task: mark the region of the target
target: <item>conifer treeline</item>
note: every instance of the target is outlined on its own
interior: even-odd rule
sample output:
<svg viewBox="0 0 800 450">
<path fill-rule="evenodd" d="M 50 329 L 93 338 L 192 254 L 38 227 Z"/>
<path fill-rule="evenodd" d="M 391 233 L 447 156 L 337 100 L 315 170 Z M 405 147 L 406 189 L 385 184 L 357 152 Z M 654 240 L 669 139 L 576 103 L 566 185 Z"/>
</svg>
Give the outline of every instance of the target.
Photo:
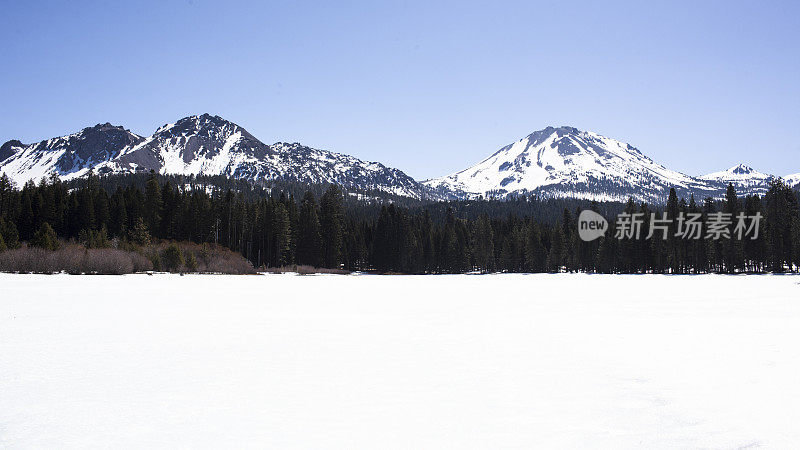
<svg viewBox="0 0 800 450">
<path fill-rule="evenodd" d="M 275 267 L 297 264 L 319 267 L 404 273 L 459 273 L 475 271 L 542 272 L 571 271 L 628 273 L 780 272 L 800 268 L 800 217 L 797 194 L 780 181 L 774 182 L 766 196 L 739 198 L 731 185 L 723 202 L 678 199 L 673 190 L 663 211 L 673 220 L 681 214 L 701 213 L 704 225 L 713 212 L 761 214 L 763 218 L 758 239 L 678 239 L 673 222 L 665 239 L 635 239 L 616 239 L 614 217 L 608 217 L 611 228 L 605 237 L 588 243 L 579 239 L 576 220 L 580 209 L 564 208 L 558 220 L 515 213 L 537 210 L 531 199 L 516 199 L 517 206 L 505 215 L 489 215 L 493 202 L 472 202 L 442 209 L 441 205 L 411 208 L 384 204 L 370 208 L 350 206 L 337 186 L 331 186 L 318 196 L 309 191 L 300 198 L 282 193 L 255 198 L 231 191 L 180 188 L 168 180 L 163 185 L 153 173 L 142 190 L 135 184 L 119 186 L 110 194 L 92 174 L 79 187 L 70 189 L 56 177 L 36 184 L 29 182 L 19 190 L 13 187 L 7 177 L 0 178 L 0 250 L 18 246 L 20 242 L 52 242 L 50 235 L 91 245 L 115 241 L 145 245 L 152 239 L 216 243 L 241 253 L 257 267 Z M 626 213 L 644 213 L 643 230 L 647 230 L 651 213 L 659 209 L 630 201 L 623 207 Z M 594 203 L 590 207 L 607 216 L 616 207 Z"/>
</svg>

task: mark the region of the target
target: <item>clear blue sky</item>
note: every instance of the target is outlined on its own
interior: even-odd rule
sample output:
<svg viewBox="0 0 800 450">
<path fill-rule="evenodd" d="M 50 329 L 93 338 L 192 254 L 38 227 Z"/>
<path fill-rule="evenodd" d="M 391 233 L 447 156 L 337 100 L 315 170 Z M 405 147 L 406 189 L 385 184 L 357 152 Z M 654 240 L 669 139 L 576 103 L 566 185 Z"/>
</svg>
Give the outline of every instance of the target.
<svg viewBox="0 0 800 450">
<path fill-rule="evenodd" d="M 346 153 L 399 168 L 419 179 L 443 175 L 476 163 L 500 147 L 548 125 L 570 125 L 626 141 L 667 166 L 693 175 L 720 170 L 741 162 L 780 176 L 800 170 L 800 1 L 583 2 L 486 1 L 316 2 L 219 2 L 194 0 L 178 2 L 4 2 L 0 19 L 0 141 L 16 138 L 27 143 L 69 133 L 106 120 L 147 136 L 162 124 L 205 111 L 239 123 L 264 142 L 289 141 Z"/>
</svg>

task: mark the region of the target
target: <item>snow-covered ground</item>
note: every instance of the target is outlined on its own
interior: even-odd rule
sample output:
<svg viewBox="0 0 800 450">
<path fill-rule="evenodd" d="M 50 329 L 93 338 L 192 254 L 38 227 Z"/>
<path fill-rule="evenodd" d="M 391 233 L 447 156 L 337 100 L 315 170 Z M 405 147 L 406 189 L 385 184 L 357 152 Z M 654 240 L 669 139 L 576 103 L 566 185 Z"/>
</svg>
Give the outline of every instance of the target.
<svg viewBox="0 0 800 450">
<path fill-rule="evenodd" d="M 593 275 L 391 276 L 127 276 L 123 277 L 0 275 L 0 448 L 206 448 L 798 448 L 800 437 L 800 276 L 603 276 Z"/>
</svg>

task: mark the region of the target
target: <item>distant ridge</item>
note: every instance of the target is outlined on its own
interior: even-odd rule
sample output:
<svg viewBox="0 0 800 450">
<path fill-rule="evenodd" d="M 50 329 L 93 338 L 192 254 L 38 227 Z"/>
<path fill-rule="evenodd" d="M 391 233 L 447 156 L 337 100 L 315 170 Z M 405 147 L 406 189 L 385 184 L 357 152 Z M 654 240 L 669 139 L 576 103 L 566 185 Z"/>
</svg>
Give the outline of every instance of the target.
<svg viewBox="0 0 800 450">
<path fill-rule="evenodd" d="M 740 195 L 764 194 L 776 176 L 759 172 L 743 164 L 722 171 L 695 177 L 671 170 L 655 162 L 630 144 L 569 126 L 544 128 L 498 150 L 484 160 L 464 170 L 420 183 L 400 170 L 339 153 L 311 148 L 298 143 L 265 144 L 237 124 L 215 115 L 203 114 L 183 118 L 160 127 L 149 137 L 140 136 L 122 127 L 107 123 L 85 128 L 76 133 L 27 145 L 13 139 L 0 146 L 0 172 L 5 173 L 18 185 L 55 174 L 66 180 L 84 176 L 91 171 L 100 174 L 122 174 L 154 171 L 160 174 L 220 176 L 256 183 L 279 181 L 313 184 L 335 183 L 350 191 L 383 193 L 387 195 L 434 201 L 454 199 L 495 198 L 525 195 L 596 200 L 625 201 L 629 198 L 644 202 L 659 203 L 665 200 L 671 187 L 682 197 L 722 198 L 729 183 L 733 184 Z M 800 186 L 800 173 L 782 177 L 791 186 Z"/>
<path fill-rule="evenodd" d="M 6 173 L 18 185 L 56 173 L 65 180 L 84 176 L 91 170 L 100 174 L 116 174 L 154 171 L 161 174 L 224 176 L 256 183 L 276 180 L 311 184 L 336 183 L 349 190 L 374 191 L 411 198 L 440 200 L 447 197 L 423 185 L 401 171 L 375 162 L 364 161 L 351 156 L 312 148 L 296 143 L 264 144 L 240 126 L 215 115 L 203 114 L 187 117 L 161 127 L 150 137 L 138 136 L 123 128 L 105 124 L 85 129 L 75 134 L 28 145 L 15 141 L 9 141 L 0 148 L 0 172 Z"/>
</svg>

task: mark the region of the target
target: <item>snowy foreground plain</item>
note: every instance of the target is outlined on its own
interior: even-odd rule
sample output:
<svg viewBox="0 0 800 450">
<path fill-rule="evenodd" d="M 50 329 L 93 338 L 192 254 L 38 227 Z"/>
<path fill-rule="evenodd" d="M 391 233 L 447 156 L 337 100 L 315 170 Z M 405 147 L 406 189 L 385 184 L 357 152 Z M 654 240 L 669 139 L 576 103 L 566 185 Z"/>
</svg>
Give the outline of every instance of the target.
<svg viewBox="0 0 800 450">
<path fill-rule="evenodd" d="M 49 276 L 0 274 L 0 448 L 428 448 L 799 448 L 800 436 L 800 276 L 610 276 L 602 275 L 322 276 L 268 275 L 254 276 Z"/>
</svg>

